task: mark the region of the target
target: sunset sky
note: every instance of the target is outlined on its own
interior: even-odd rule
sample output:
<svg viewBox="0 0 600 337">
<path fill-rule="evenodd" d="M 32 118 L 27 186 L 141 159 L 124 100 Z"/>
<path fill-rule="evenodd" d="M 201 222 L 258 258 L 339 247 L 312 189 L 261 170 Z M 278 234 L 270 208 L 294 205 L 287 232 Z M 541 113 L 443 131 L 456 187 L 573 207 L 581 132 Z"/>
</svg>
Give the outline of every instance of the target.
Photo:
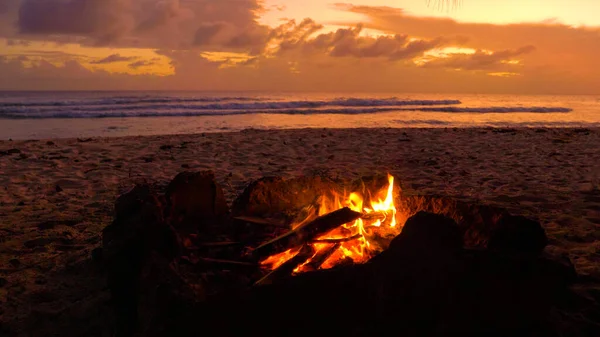
<svg viewBox="0 0 600 337">
<path fill-rule="evenodd" d="M 226 90 L 362 92 L 440 92 L 552 94 L 600 94 L 600 0 L 462 0 L 458 6 L 423 0 L 348 0 L 344 3 L 309 0 L 0 0 L 0 90 Z"/>
</svg>

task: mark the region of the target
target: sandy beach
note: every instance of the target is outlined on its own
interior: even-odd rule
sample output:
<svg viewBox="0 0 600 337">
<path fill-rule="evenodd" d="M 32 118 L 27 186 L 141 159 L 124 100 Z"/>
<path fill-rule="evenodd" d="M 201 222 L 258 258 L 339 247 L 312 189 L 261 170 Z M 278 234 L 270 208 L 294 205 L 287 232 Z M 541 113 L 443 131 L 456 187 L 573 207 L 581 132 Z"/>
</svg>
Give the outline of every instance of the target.
<svg viewBox="0 0 600 337">
<path fill-rule="evenodd" d="M 95 300 L 104 301 L 103 285 L 90 274 L 82 273 L 79 264 L 88 259 L 92 250 L 101 244 L 101 231 L 112 219 L 112 207 L 117 196 L 140 181 L 168 181 L 183 170 L 213 170 L 230 203 L 253 179 L 272 175 L 288 177 L 326 172 L 332 176 L 354 178 L 375 173 L 390 173 L 398 178 L 405 192 L 444 195 L 496 205 L 539 220 L 547 231 L 550 240 L 549 253 L 568 254 L 580 274 L 600 278 L 600 129 L 473 129 L 313 129 L 266 131 L 250 130 L 234 133 L 212 133 L 189 135 L 111 138 L 2 141 L 0 147 L 0 322 L 26 322 L 34 316 L 50 325 L 52 318 L 68 310 L 76 314 Z M 74 285 L 78 285 L 77 294 L 68 290 Z"/>
</svg>

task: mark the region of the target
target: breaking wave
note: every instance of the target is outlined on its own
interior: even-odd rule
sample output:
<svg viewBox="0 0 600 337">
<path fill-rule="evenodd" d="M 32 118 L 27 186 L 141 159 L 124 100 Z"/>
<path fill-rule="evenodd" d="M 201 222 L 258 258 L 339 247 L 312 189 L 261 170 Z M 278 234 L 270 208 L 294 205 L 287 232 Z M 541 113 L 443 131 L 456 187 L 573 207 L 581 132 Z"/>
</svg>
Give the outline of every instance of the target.
<svg viewBox="0 0 600 337">
<path fill-rule="evenodd" d="M 426 112 L 447 112 L 470 113 L 567 113 L 573 110 L 569 108 L 559 107 L 539 107 L 536 106 L 532 107 L 442 107 L 420 108 L 415 110 Z"/>
<path fill-rule="evenodd" d="M 118 96 L 120 97 L 73 99 L 69 100 L 25 100 L 21 102 L 13 100 L 0 101 L 0 118 L 15 119 L 76 118 L 146 117 L 179 116 L 221 116 L 255 114 L 278 114 L 301 115 L 324 114 L 365 114 L 386 112 L 409 111 L 453 113 L 557 113 L 570 112 L 571 109 L 559 107 L 463 107 L 460 100 L 416 100 L 392 98 L 375 99 L 367 98 L 340 98 L 325 100 L 281 100 L 270 98 L 242 97 L 181 97 L 159 96 Z"/>
</svg>

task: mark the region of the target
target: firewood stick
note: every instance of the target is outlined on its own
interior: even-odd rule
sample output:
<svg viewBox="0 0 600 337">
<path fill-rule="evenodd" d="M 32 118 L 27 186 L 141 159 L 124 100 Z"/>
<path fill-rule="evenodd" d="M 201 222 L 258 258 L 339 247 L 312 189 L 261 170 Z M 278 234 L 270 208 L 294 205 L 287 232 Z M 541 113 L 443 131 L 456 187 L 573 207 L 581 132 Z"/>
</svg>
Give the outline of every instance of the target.
<svg viewBox="0 0 600 337">
<path fill-rule="evenodd" d="M 202 263 L 212 264 L 231 265 L 239 266 L 252 267 L 258 267 L 258 265 L 253 263 L 238 261 L 224 260 L 220 259 L 202 258 L 198 258 L 198 261 Z"/>
<path fill-rule="evenodd" d="M 357 234 L 350 237 L 341 238 L 323 239 L 312 240 L 311 243 L 331 243 L 333 244 L 338 243 L 342 243 L 351 241 L 356 240 L 362 237 L 362 235 L 361 234 Z"/>
<path fill-rule="evenodd" d="M 252 253 L 254 257 L 261 259 L 299 246 L 331 231 L 347 223 L 357 220 L 363 214 L 353 211 L 347 207 L 335 211 L 317 218 L 262 245 L 256 248 Z"/>
<path fill-rule="evenodd" d="M 314 256 L 315 250 L 313 246 L 308 244 L 304 245 L 296 255 L 268 274 L 255 283 L 254 285 L 257 286 L 269 284 L 275 282 L 291 275 L 296 268 L 301 265 Z"/>
<path fill-rule="evenodd" d="M 240 242 L 200 242 L 196 244 L 196 247 L 201 248 L 224 247 L 237 246 L 243 244 Z"/>
<path fill-rule="evenodd" d="M 258 225 L 270 226 L 275 227 L 287 228 L 291 227 L 287 224 L 279 222 L 277 222 L 273 220 L 250 216 L 237 216 L 239 217 L 235 217 L 232 219 L 236 220 L 251 224 Z"/>
<path fill-rule="evenodd" d="M 309 270 L 317 270 L 340 248 L 341 244 L 342 243 L 336 243 L 326 249 L 324 249 L 314 256 L 311 260 L 305 267 Z"/>
<path fill-rule="evenodd" d="M 251 267 L 255 268 L 259 267 L 257 264 L 248 262 L 217 259 L 197 257 L 190 258 L 186 256 L 183 256 L 182 259 L 187 261 L 192 264 L 198 264 L 202 263 L 206 264 L 225 265 L 245 267 Z"/>
</svg>

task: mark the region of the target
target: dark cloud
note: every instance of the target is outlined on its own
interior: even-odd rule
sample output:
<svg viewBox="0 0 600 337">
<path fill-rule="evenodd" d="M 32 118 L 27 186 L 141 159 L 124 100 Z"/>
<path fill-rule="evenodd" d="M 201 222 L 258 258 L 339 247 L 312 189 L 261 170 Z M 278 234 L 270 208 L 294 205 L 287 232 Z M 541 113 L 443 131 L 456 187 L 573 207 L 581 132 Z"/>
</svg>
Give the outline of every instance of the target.
<svg viewBox="0 0 600 337">
<path fill-rule="evenodd" d="M 69 35 L 90 37 L 100 42 L 109 42 L 118 38 L 124 32 L 130 28 L 130 19 L 127 14 L 129 9 L 129 0 L 22 0 L 19 10 L 18 25 L 20 34 L 43 35 Z"/>
<path fill-rule="evenodd" d="M 202 46 L 211 45 L 218 33 L 223 31 L 226 28 L 227 24 L 222 22 L 216 23 L 208 23 L 200 25 L 196 31 L 194 41 L 194 45 Z"/>
<path fill-rule="evenodd" d="M 89 62 L 92 64 L 107 64 L 119 62 L 127 62 L 132 61 L 138 59 L 138 57 L 130 57 L 122 56 L 119 54 L 113 54 L 104 58 Z"/>
<path fill-rule="evenodd" d="M 11 1 L 18 6 L 18 11 L 4 15 L 16 22 L 19 31 L 11 35 L 6 29 L 0 31 L 6 37 L 23 37 L 40 40 L 81 43 L 87 45 L 104 45 L 118 47 L 168 48 L 181 49 L 205 45 L 208 41 L 213 46 L 220 46 L 224 48 L 257 50 L 262 47 L 254 45 L 265 41 L 264 35 L 268 34 L 268 28 L 259 24 L 257 14 L 262 9 L 261 0 L 0 0 Z M 226 34 L 217 35 L 223 27 L 227 27 Z"/>
<path fill-rule="evenodd" d="M 155 64 L 155 63 L 151 61 L 141 60 L 129 64 L 128 67 L 132 69 L 137 69 L 144 66 L 151 66 Z"/>
</svg>

